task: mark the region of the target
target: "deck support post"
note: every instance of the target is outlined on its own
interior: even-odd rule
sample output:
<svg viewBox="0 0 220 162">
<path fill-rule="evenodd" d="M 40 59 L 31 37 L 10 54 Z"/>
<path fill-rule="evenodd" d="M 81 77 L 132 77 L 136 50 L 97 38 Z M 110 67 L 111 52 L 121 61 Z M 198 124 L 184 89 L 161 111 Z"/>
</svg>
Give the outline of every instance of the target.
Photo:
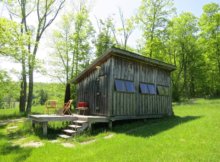
<svg viewBox="0 0 220 162">
<path fill-rule="evenodd" d="M 109 129 L 112 130 L 112 122 L 113 121 L 109 120 L 108 125 Z"/>
<path fill-rule="evenodd" d="M 92 123 L 90 121 L 88 124 L 88 129 L 91 130 L 92 130 Z"/>
<path fill-rule="evenodd" d="M 32 127 L 35 128 L 36 124 L 36 123 L 33 119 L 32 121 Z"/>
<path fill-rule="evenodd" d="M 46 136 L 47 134 L 47 130 L 48 122 L 44 122 L 42 123 L 43 131 L 43 135 Z"/>
</svg>

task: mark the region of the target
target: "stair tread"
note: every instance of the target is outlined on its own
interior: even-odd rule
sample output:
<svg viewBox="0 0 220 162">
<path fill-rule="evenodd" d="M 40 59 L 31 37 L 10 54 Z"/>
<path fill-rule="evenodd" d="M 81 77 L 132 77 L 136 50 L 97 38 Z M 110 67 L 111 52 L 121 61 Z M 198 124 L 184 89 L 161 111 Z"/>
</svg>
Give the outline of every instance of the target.
<svg viewBox="0 0 220 162">
<path fill-rule="evenodd" d="M 74 128 L 81 128 L 82 126 L 72 124 L 67 127 Z"/>
<path fill-rule="evenodd" d="M 64 134 L 59 134 L 59 137 L 67 139 L 71 137 L 71 136 Z"/>
<path fill-rule="evenodd" d="M 87 121 L 78 120 L 76 120 L 72 122 L 76 123 L 87 123 Z"/>
<path fill-rule="evenodd" d="M 67 133 L 75 133 L 76 131 L 69 129 L 64 129 L 63 131 Z"/>
</svg>

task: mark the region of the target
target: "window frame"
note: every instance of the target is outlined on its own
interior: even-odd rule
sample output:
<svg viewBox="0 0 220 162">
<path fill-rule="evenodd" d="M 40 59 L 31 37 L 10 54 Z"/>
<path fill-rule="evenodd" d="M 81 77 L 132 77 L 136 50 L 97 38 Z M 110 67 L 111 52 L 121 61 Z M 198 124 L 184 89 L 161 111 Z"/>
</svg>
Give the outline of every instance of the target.
<svg viewBox="0 0 220 162">
<path fill-rule="evenodd" d="M 163 96 L 170 96 L 170 87 L 169 86 L 161 85 L 157 85 L 157 91 L 158 95 Z M 159 89 L 160 87 L 163 92 L 164 93 L 160 94 L 160 91 Z"/>
<path fill-rule="evenodd" d="M 136 89 L 134 81 L 121 79 L 114 79 L 114 85 L 115 89 L 113 89 L 117 92 L 130 93 L 136 93 Z M 125 88 L 125 90 L 118 90 L 116 85 L 116 81 L 122 81 L 123 84 Z M 133 90 L 133 91 L 128 90 L 131 89 L 127 87 L 129 86 L 125 83 L 131 83 L 133 87 L 132 86 Z"/>
<path fill-rule="evenodd" d="M 152 83 L 140 82 L 139 84 L 140 94 L 147 95 L 157 95 L 157 92 L 156 85 Z M 151 93 L 151 90 L 147 87 L 149 86 L 153 86 L 154 88 L 154 93 Z M 142 91 L 142 84 L 146 89 L 145 90 L 147 91 Z"/>
</svg>

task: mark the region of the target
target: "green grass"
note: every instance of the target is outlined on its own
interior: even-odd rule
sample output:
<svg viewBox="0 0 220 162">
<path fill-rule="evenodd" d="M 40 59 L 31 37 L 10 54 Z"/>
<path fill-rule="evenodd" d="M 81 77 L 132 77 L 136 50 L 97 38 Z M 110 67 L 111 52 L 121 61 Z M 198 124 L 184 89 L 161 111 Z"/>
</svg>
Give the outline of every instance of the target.
<svg viewBox="0 0 220 162">
<path fill-rule="evenodd" d="M 50 142 L 51 139 L 56 139 L 56 136 L 52 135 L 59 132 L 59 126 L 57 129 L 57 124 L 51 126 L 48 139 L 41 136 L 41 129 L 32 130 L 29 122 L 15 122 L 0 126 L 0 161 L 8 162 L 13 161 L 20 162 L 44 161 L 51 162 L 62 161 L 66 162 L 79 161 L 117 161 L 150 161 L 187 162 L 189 161 L 220 162 L 220 99 L 211 100 L 197 99 L 187 103 L 177 104 L 174 105 L 174 117 L 160 119 L 129 121 L 117 122 L 113 123 L 113 131 L 103 130 L 104 127 L 97 126 L 94 132 L 88 132 L 81 136 L 66 141 L 59 139 L 59 142 L 55 143 Z M 40 141 L 44 143 L 44 146 L 37 148 L 30 148 L 21 147 L 21 144 L 29 141 Z M 74 144 L 74 148 L 66 148 L 61 145 L 62 142 L 66 142 Z M 81 144 L 82 141 L 91 140 L 95 140 L 95 142 L 88 144 Z M 16 130 L 10 131 L 10 126 L 18 126 Z M 114 134 L 112 138 L 106 139 L 104 137 L 110 134 Z M 25 139 L 19 143 L 19 139 L 25 137 Z"/>
<path fill-rule="evenodd" d="M 26 115 L 25 113 L 19 113 L 19 109 L 17 108 L 12 108 L 8 109 L 0 109 L 0 120 L 9 119 L 13 119 L 23 117 L 27 116 Z M 32 114 L 38 114 L 45 113 L 45 107 L 44 105 L 41 105 L 37 106 L 33 106 L 32 109 Z"/>
</svg>

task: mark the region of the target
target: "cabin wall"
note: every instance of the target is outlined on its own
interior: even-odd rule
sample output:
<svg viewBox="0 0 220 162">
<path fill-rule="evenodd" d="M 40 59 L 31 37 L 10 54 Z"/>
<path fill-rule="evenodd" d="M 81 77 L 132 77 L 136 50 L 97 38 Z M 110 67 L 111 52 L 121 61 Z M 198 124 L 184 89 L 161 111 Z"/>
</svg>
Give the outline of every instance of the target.
<svg viewBox="0 0 220 162">
<path fill-rule="evenodd" d="M 112 64 L 113 65 L 112 78 L 110 78 L 112 85 L 111 89 L 109 89 L 111 97 L 109 102 L 113 103 L 109 107 L 111 116 L 135 116 L 158 115 L 167 115 L 172 113 L 171 100 L 170 72 L 138 62 L 131 61 L 117 57 L 114 57 Z M 169 86 L 169 95 L 167 96 L 145 94 L 141 94 L 140 91 L 139 85 L 141 82 L 146 83 L 151 83 L 157 85 Z M 114 80 L 117 79 L 133 81 L 135 85 L 135 89 L 136 89 L 135 93 L 123 92 L 119 92 L 115 90 Z"/>
<path fill-rule="evenodd" d="M 109 78 L 110 73 L 111 65 L 110 67 L 111 62 L 111 58 L 109 58 L 109 59 L 100 65 L 100 69 L 96 69 L 93 71 L 86 77 L 77 84 L 77 102 L 83 101 L 89 103 L 89 107 L 88 114 L 91 115 L 108 115 L 108 98 Z"/>
</svg>

